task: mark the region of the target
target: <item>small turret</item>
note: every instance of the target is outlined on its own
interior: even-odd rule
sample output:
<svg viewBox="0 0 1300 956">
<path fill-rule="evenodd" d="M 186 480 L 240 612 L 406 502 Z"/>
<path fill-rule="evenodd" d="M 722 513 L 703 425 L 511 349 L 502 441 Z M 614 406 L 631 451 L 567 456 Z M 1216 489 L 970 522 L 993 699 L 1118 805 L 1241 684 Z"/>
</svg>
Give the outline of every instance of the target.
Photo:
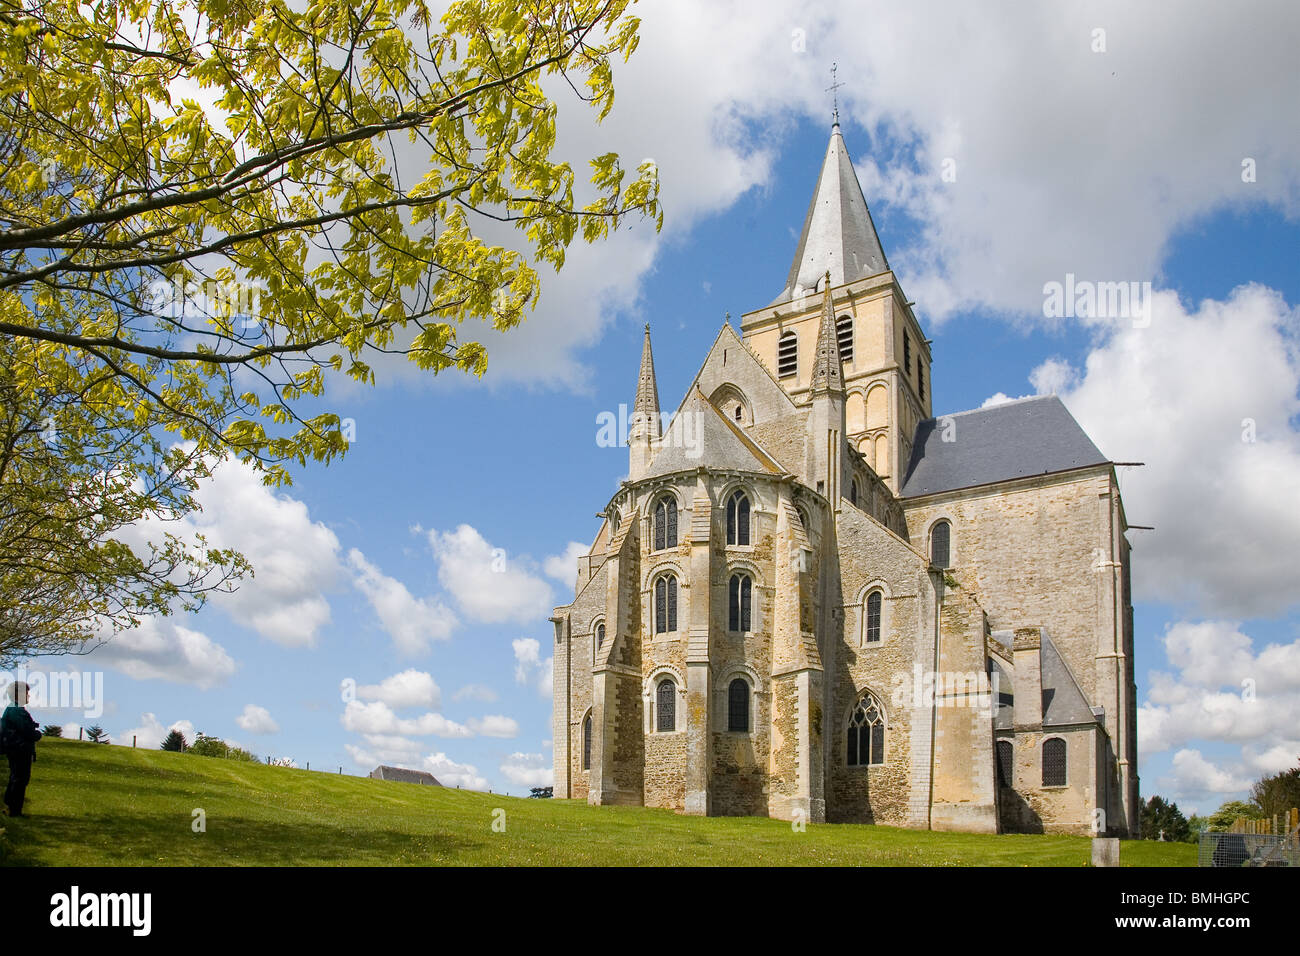
<svg viewBox="0 0 1300 956">
<path fill-rule="evenodd" d="M 650 329 L 648 323 L 645 328 L 645 334 L 636 395 L 629 426 L 628 440 L 629 450 L 629 480 L 637 480 L 645 474 L 653 457 L 655 444 L 661 436 L 661 418 L 650 336 Z"/>
</svg>

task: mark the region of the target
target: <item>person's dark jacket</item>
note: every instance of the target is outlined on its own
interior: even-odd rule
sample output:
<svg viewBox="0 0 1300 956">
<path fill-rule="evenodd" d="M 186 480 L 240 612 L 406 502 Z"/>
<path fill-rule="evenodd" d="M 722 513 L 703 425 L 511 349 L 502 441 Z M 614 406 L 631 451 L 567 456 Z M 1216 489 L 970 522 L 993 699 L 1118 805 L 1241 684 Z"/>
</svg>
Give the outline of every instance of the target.
<svg viewBox="0 0 1300 956">
<path fill-rule="evenodd" d="M 35 743 L 40 740 L 42 735 L 36 723 L 26 709 L 17 705 L 12 705 L 6 708 L 0 720 L 0 742 L 4 747 L 5 753 L 26 754 L 35 758 Z"/>
</svg>

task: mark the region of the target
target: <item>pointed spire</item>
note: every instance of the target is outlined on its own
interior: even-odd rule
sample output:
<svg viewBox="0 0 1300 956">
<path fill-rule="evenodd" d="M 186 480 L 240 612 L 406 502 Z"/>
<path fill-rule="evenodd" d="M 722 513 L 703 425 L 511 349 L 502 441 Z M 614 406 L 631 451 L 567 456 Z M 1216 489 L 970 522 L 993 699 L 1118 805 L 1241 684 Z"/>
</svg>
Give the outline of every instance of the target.
<svg viewBox="0 0 1300 956">
<path fill-rule="evenodd" d="M 843 380 L 842 365 L 838 347 L 837 326 L 831 291 L 831 276 L 829 270 L 825 275 L 825 292 L 810 387 L 813 394 L 823 391 L 843 391 Z"/>
<path fill-rule="evenodd" d="M 633 423 L 645 422 L 651 424 L 650 433 L 653 437 L 661 437 L 660 408 L 651 346 L 650 325 L 646 323 L 643 347 L 637 390 L 633 411 Z"/>
<path fill-rule="evenodd" d="M 772 304 L 777 305 L 815 292 L 817 282 L 827 270 L 831 273 L 831 284 L 837 286 L 886 271 L 889 266 L 842 136 L 837 117 L 833 126 L 826 156 L 806 218 L 785 288 Z"/>
</svg>

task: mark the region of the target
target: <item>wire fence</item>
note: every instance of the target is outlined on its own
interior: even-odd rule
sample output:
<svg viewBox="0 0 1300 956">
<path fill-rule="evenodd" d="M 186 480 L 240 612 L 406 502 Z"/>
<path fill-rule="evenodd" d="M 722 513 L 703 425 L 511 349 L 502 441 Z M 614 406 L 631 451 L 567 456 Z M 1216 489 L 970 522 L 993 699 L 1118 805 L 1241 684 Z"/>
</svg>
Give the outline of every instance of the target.
<svg viewBox="0 0 1300 956">
<path fill-rule="evenodd" d="M 1198 867 L 1300 867 L 1300 811 L 1294 808 L 1286 813 L 1263 819 L 1238 818 L 1226 832 L 1201 832 L 1198 849 Z"/>
</svg>

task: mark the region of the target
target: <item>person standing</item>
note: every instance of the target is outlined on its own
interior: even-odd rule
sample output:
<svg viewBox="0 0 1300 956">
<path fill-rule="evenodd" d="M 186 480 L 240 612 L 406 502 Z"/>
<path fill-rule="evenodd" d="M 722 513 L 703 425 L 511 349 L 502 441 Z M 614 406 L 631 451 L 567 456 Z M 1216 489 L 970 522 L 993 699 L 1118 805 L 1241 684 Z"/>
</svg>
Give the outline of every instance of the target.
<svg viewBox="0 0 1300 956">
<path fill-rule="evenodd" d="M 15 681 L 11 686 L 9 695 L 12 702 L 0 717 L 0 746 L 9 762 L 9 780 L 3 797 L 9 817 L 21 817 L 26 788 L 30 780 L 32 764 L 35 760 L 35 745 L 42 735 L 36 723 L 24 706 L 28 699 L 28 687 L 25 683 Z"/>
</svg>

